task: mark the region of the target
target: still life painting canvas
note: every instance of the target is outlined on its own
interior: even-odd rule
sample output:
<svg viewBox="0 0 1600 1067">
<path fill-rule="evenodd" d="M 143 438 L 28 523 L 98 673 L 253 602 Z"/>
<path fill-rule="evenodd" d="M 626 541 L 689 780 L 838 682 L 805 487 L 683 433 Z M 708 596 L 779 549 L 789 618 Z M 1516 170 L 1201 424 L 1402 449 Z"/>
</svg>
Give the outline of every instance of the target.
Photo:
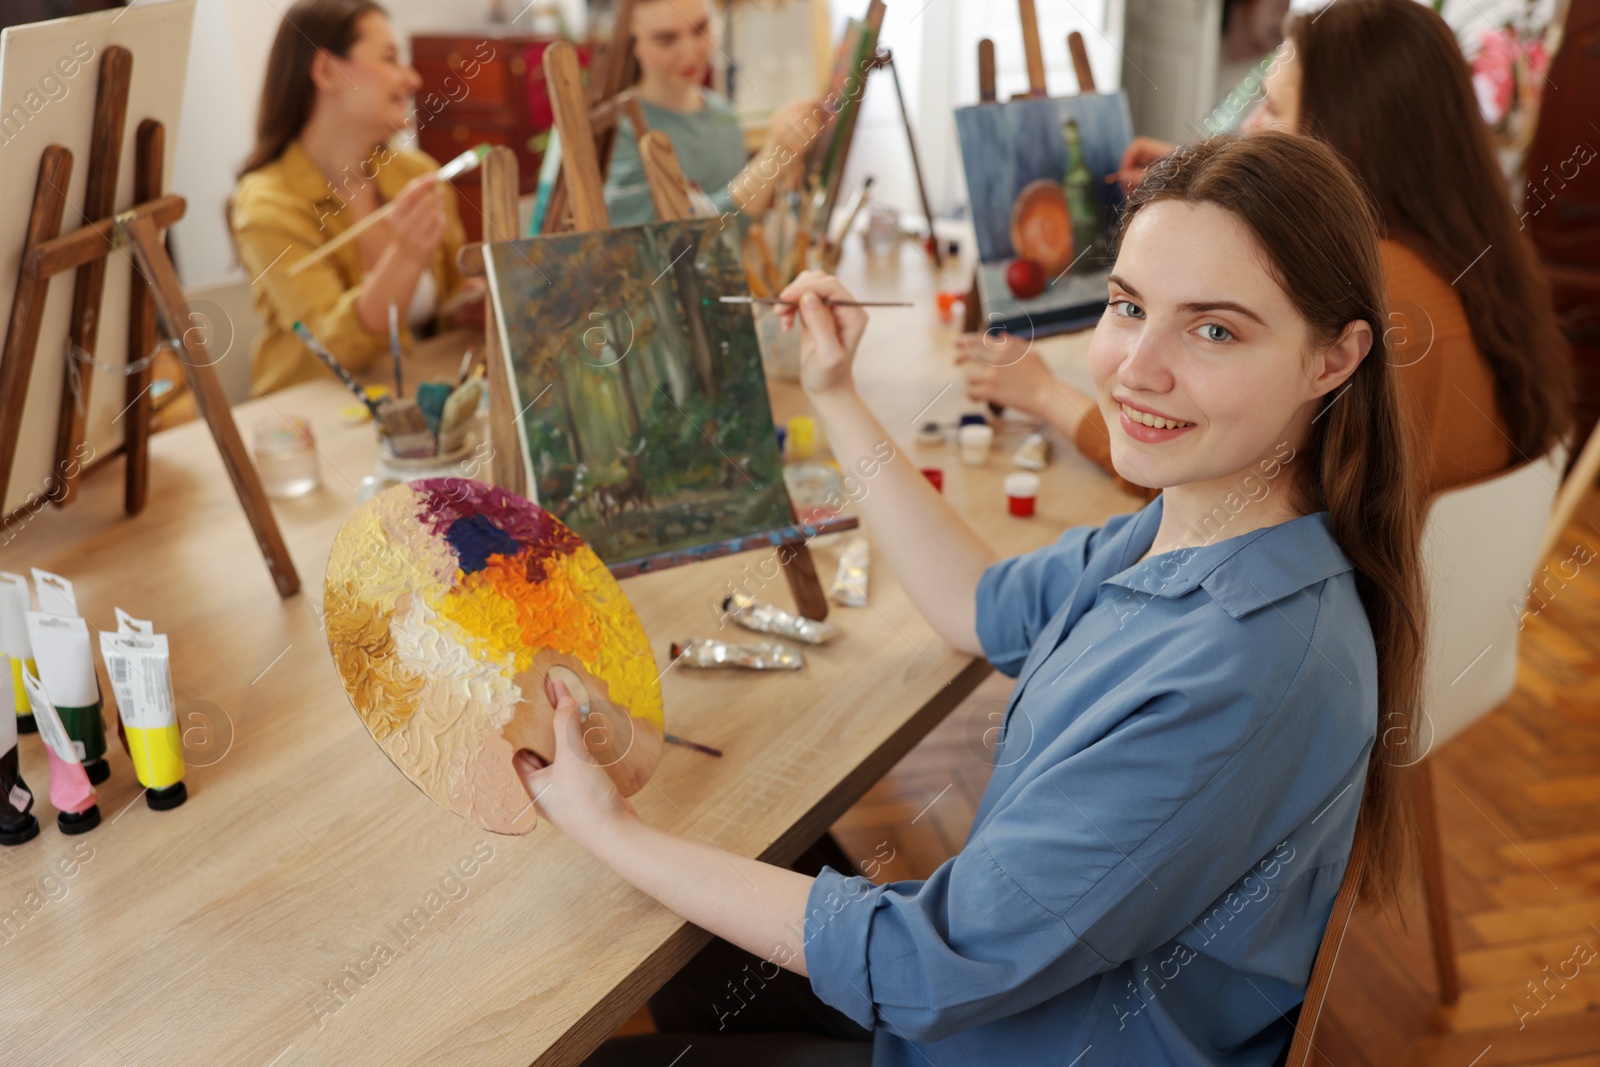
<svg viewBox="0 0 1600 1067">
<path fill-rule="evenodd" d="M 955 114 L 979 255 L 978 285 L 987 327 L 1031 336 L 1088 325 L 1098 318 L 1106 297 L 1105 278 L 1110 268 L 1110 235 L 1123 199 L 1113 177 L 1133 134 L 1126 94 L 1120 92 L 1051 99 L 1027 99 L 958 109 Z"/>
<path fill-rule="evenodd" d="M 708 219 L 661 223 L 492 244 L 485 249 L 497 323 L 508 366 L 526 475 L 540 506 L 574 530 L 618 575 L 751 545 L 748 540 L 793 530 L 794 516 L 787 491 L 750 307 L 719 299 L 748 294 L 736 228 Z"/>
</svg>

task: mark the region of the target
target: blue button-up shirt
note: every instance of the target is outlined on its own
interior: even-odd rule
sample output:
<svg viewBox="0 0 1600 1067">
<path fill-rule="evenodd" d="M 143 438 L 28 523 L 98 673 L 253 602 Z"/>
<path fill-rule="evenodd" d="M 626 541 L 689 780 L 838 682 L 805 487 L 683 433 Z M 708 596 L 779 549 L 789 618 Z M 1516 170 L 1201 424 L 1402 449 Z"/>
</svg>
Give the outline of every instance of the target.
<svg viewBox="0 0 1600 1067">
<path fill-rule="evenodd" d="M 1377 668 L 1372 637 L 1350 563 L 1333 539 L 1326 512 L 1139 562 L 1152 545 L 1163 507 L 1159 498 L 1141 512 L 1066 533 L 1056 544 L 991 567 L 977 587 L 977 629 L 986 654 L 999 670 L 1018 677 L 993 756 L 994 770 L 965 848 L 926 879 L 877 885 L 825 869 L 809 894 L 805 952 L 811 983 L 819 997 L 875 1032 L 874 1067 L 965 1065 L 1270 1065 L 1283 1049 L 1346 866 L 1377 723 Z"/>
</svg>

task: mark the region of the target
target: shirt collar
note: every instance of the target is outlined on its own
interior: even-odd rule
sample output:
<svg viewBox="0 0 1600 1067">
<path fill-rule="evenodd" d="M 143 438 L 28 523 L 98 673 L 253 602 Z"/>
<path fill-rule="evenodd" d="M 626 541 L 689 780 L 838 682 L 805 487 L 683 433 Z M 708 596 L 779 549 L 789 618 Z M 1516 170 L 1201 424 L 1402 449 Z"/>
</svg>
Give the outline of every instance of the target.
<svg viewBox="0 0 1600 1067">
<path fill-rule="evenodd" d="M 1151 546 L 1161 519 L 1163 501 L 1160 496 L 1131 521 L 1107 548 L 1119 553 L 1123 569 L 1105 581 L 1143 595 L 1175 600 L 1201 586 L 1230 617 L 1238 618 L 1353 568 L 1332 535 L 1330 515 L 1324 511 L 1202 546 L 1176 550 L 1130 565 Z"/>
<path fill-rule="evenodd" d="M 297 137 L 286 147 L 278 162 L 282 179 L 291 193 L 312 203 L 341 203 L 334 187 L 312 161 Z M 350 177 L 351 184 L 361 182 L 363 175 L 374 175 L 381 201 L 387 202 L 397 195 L 404 183 L 404 177 L 396 169 L 381 165 L 396 155 L 397 149 L 380 144 L 358 173 Z"/>
</svg>

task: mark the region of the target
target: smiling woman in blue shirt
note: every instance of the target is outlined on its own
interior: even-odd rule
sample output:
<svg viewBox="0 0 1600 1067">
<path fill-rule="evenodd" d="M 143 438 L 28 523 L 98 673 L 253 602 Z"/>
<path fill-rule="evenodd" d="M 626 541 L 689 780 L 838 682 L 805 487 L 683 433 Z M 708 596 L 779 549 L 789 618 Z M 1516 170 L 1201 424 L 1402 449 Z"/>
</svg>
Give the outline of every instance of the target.
<svg viewBox="0 0 1600 1067">
<path fill-rule="evenodd" d="M 1372 902 L 1393 897 L 1408 820 L 1400 769 L 1413 760 L 1423 610 L 1418 555 L 1420 515 L 1383 335 L 1383 277 L 1371 207 L 1331 150 L 1312 139 L 1268 133 L 1199 142 L 1160 162 L 1129 200 L 1090 365 L 1122 477 L 1164 491 L 1140 512 L 1064 533 L 1054 545 L 1001 562 L 911 466 L 885 465 L 859 505 L 884 560 L 942 638 L 1017 677 L 991 779 L 964 848 L 925 880 L 879 885 L 826 868 L 814 879 L 645 825 L 582 751 L 576 708 L 557 691 L 559 748 L 551 765 L 519 753 L 519 769 L 543 815 L 634 885 L 767 966 L 755 973 L 779 987 L 778 967 L 809 977 L 809 989 L 756 993 L 749 1014 L 705 999 L 703 1033 L 609 1044 L 591 1063 L 650 1063 L 649 1041 L 693 1045 L 679 1067 L 711 1063 L 1270 1065 L 1283 1053 L 1360 821 L 1366 825 L 1373 856 L 1361 891 Z M 849 296 L 834 278 L 809 272 L 785 289 L 805 329 L 802 380 L 841 461 L 890 436 L 854 390 L 851 368 L 866 314 L 820 301 Z M 758 1012 L 778 1035 L 715 1033 Z"/>
</svg>

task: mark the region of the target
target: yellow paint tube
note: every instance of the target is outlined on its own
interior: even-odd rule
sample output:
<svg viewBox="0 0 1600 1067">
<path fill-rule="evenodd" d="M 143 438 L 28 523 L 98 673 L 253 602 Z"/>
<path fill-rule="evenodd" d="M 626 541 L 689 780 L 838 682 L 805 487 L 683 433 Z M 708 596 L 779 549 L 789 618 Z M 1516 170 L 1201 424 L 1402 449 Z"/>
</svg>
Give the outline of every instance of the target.
<svg viewBox="0 0 1600 1067">
<path fill-rule="evenodd" d="M 158 634 L 101 632 L 100 641 L 101 651 L 116 699 L 129 750 L 139 782 L 146 788 L 146 802 L 153 810 L 167 810 L 181 805 L 187 799 L 181 741 L 170 679 L 167 636 Z"/>
<path fill-rule="evenodd" d="M 0 652 L 8 658 L 18 732 L 22 734 L 33 734 L 37 729 L 23 679 L 24 668 L 36 668 L 31 644 L 26 627 L 26 614 L 32 605 L 27 578 L 20 575 L 0 571 Z"/>
</svg>

